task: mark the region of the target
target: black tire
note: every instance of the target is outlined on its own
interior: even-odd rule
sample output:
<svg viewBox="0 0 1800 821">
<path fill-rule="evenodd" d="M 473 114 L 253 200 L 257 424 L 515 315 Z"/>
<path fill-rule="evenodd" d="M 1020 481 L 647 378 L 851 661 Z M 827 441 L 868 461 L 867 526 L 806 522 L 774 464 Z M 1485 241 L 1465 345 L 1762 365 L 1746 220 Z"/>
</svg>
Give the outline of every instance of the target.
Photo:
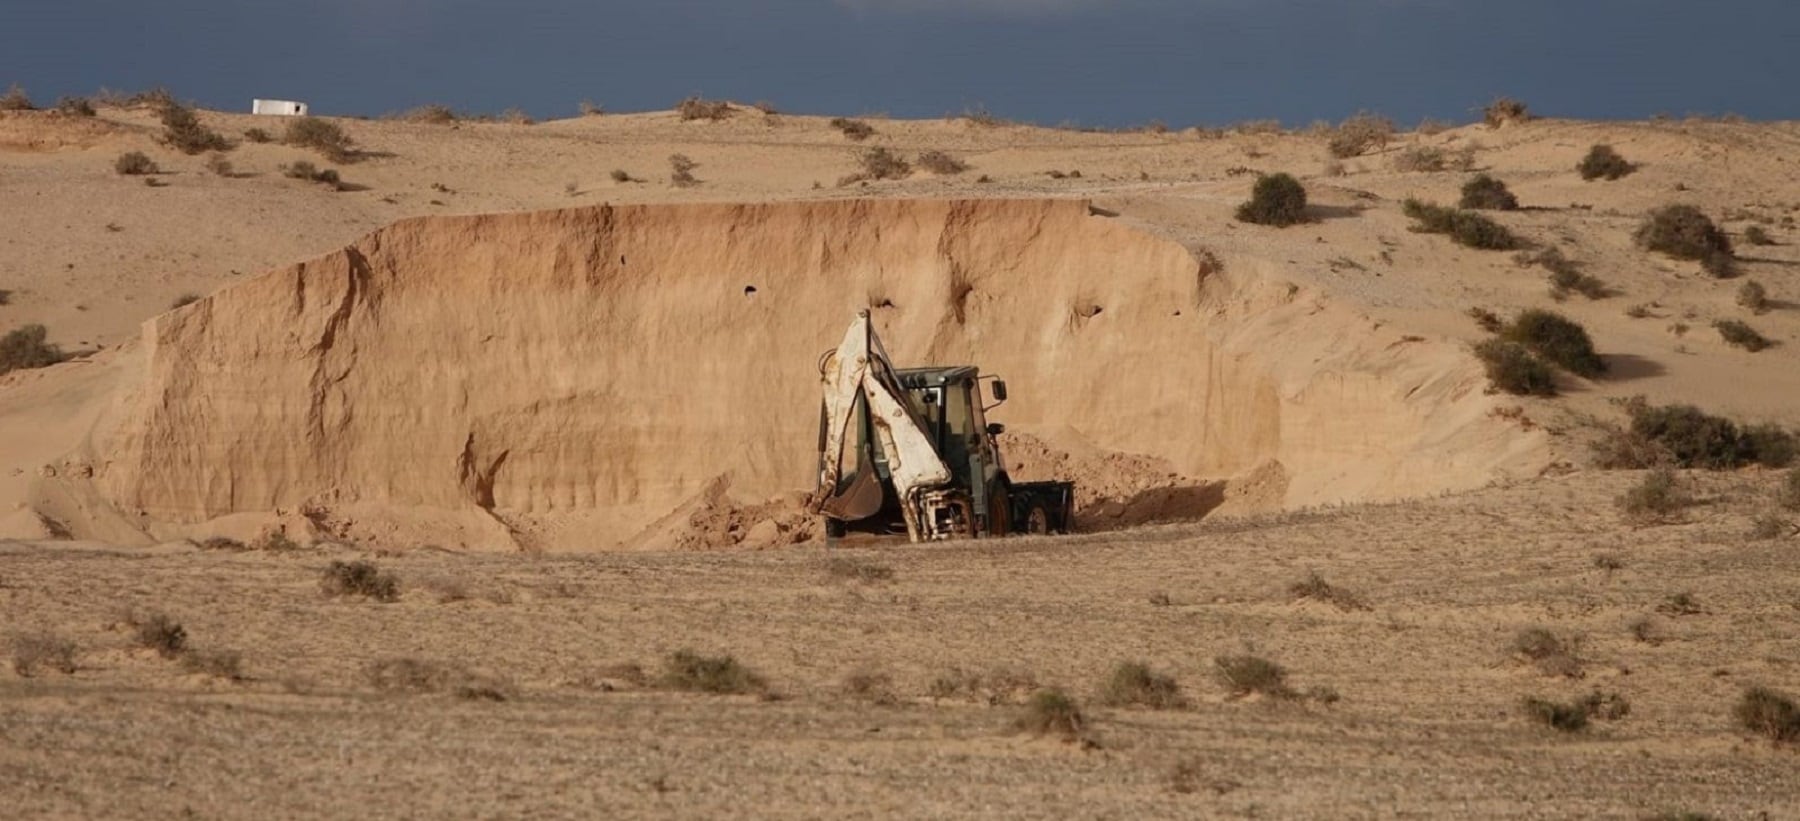
<svg viewBox="0 0 1800 821">
<path fill-rule="evenodd" d="M 1052 532 L 1051 519 L 1048 509 L 1042 501 L 1034 501 L 1029 503 L 1025 514 L 1022 519 L 1020 532 L 1026 535 L 1047 535 Z"/>
</svg>

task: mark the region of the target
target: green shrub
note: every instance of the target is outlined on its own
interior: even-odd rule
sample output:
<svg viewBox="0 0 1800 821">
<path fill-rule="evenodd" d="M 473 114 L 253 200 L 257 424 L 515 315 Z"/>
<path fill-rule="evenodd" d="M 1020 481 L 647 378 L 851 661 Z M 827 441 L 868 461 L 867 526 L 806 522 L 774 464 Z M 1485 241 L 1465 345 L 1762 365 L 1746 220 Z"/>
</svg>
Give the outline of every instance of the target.
<svg viewBox="0 0 1800 821">
<path fill-rule="evenodd" d="M 694 95 L 679 102 L 676 109 L 681 121 L 701 120 L 718 121 L 730 117 L 734 112 L 729 102 L 721 100 L 707 100 Z"/>
<path fill-rule="evenodd" d="M 192 109 L 171 100 L 160 106 L 159 116 L 164 128 L 163 141 L 168 145 L 187 154 L 192 155 L 212 151 L 230 151 L 233 145 L 221 135 L 203 126 Z"/>
<path fill-rule="evenodd" d="M 1800 742 L 1800 708 L 1791 697 L 1784 693 L 1763 687 L 1750 687 L 1744 692 L 1734 710 L 1735 717 L 1744 729 L 1767 737 L 1778 743 Z"/>
<path fill-rule="evenodd" d="M 703 656 L 688 650 L 680 650 L 673 653 L 665 660 L 664 673 L 660 680 L 661 686 L 667 689 L 718 694 L 740 694 L 765 692 L 766 688 L 764 680 L 728 655 L 712 657 Z"/>
<path fill-rule="evenodd" d="M 1594 379 L 1607 371 L 1606 363 L 1596 354 L 1591 340 L 1582 326 L 1556 313 L 1539 309 L 1528 309 L 1520 313 L 1502 332 L 1503 338 L 1525 346 L 1546 360 L 1580 376 Z"/>
<path fill-rule="evenodd" d="M 1552 369 L 1522 345 L 1501 339 L 1489 339 L 1477 344 L 1474 352 L 1484 365 L 1490 383 L 1497 390 L 1516 395 L 1553 396 L 1557 394 Z"/>
<path fill-rule="evenodd" d="M 1034 693 L 1026 705 L 1025 711 L 1016 722 L 1018 729 L 1038 735 L 1056 735 L 1067 741 L 1074 741 L 1082 736 L 1087 723 L 1075 700 L 1060 690 L 1053 688 L 1045 688 Z"/>
<path fill-rule="evenodd" d="M 121 154 L 117 157 L 114 164 L 115 172 L 121 175 L 142 175 L 159 173 L 159 169 L 155 162 L 147 155 L 138 151 L 132 151 Z"/>
<path fill-rule="evenodd" d="M 851 140 L 860 142 L 874 135 L 875 129 L 865 121 L 841 117 L 836 117 L 831 120 L 829 124 L 840 131 L 845 137 Z"/>
<path fill-rule="evenodd" d="M 1715 321 L 1713 325 L 1727 344 L 1753 352 L 1758 352 L 1772 346 L 1772 342 L 1746 323 L 1738 320 L 1727 319 Z"/>
<path fill-rule="evenodd" d="M 1503 182 L 1486 174 L 1481 174 L 1466 182 L 1461 190 L 1460 208 L 1468 209 L 1505 210 L 1516 210 L 1519 202 Z"/>
<path fill-rule="evenodd" d="M 1246 696 L 1254 693 L 1276 698 L 1291 699 L 1300 696 L 1286 682 L 1287 671 L 1279 665 L 1266 659 L 1251 655 L 1215 657 L 1215 667 L 1219 680 L 1233 696 Z"/>
<path fill-rule="evenodd" d="M 354 159 L 353 140 L 337 123 L 310 116 L 293 119 L 287 124 L 282 140 L 287 145 L 315 150 L 334 162 L 348 162 Z"/>
<path fill-rule="evenodd" d="M 66 358 L 58 346 L 47 343 L 47 329 L 42 324 L 28 324 L 8 332 L 4 337 L 0 337 L 0 376 L 15 370 L 49 367 L 62 361 Z"/>
<path fill-rule="evenodd" d="M 1692 503 L 1691 498 L 1681 486 L 1673 470 L 1667 467 L 1659 467 L 1650 471 L 1642 482 L 1617 499 L 1616 504 L 1627 517 L 1641 522 L 1660 522 Z"/>
<path fill-rule="evenodd" d="M 1730 256 L 1732 252 L 1730 240 L 1704 213 L 1692 205 L 1677 204 L 1660 207 L 1650 212 L 1636 232 L 1635 240 L 1641 247 L 1679 259 L 1702 260 L 1719 255 Z"/>
<path fill-rule="evenodd" d="M 1590 181 L 1598 179 L 1617 180 L 1635 171 L 1635 165 L 1627 161 L 1608 144 L 1596 144 L 1591 147 L 1589 153 L 1577 164 L 1577 169 L 1583 179 Z"/>
<path fill-rule="evenodd" d="M 1367 113 L 1359 113 L 1342 122 L 1333 132 L 1328 143 L 1328 150 L 1334 157 L 1345 159 L 1361 155 L 1370 150 L 1385 146 L 1396 131 L 1394 123 L 1386 118 Z"/>
<path fill-rule="evenodd" d="M 1251 199 L 1238 207 L 1236 217 L 1239 221 L 1256 224 L 1285 227 L 1305 221 L 1307 194 L 1300 182 L 1284 172 L 1259 177 L 1253 187 Z"/>
<path fill-rule="evenodd" d="M 321 591 L 329 597 L 361 596 L 385 603 L 397 601 L 400 596 L 400 585 L 398 577 L 393 574 L 383 572 L 372 562 L 360 560 L 348 562 L 334 560 L 328 565 L 321 578 Z"/>
<path fill-rule="evenodd" d="M 1100 691 L 1101 702 L 1109 706 L 1142 706 L 1158 709 L 1179 709 L 1186 706 L 1187 702 L 1180 694 L 1179 686 L 1172 677 L 1156 673 L 1143 662 L 1121 662 L 1115 666 Z"/>
<path fill-rule="evenodd" d="M 1737 304 L 1756 314 L 1766 313 L 1770 308 L 1766 289 L 1761 284 L 1754 280 L 1747 280 L 1740 287 L 1737 293 Z"/>
<path fill-rule="evenodd" d="M 1470 211 L 1443 207 L 1409 198 L 1402 204 L 1405 215 L 1418 221 L 1414 231 L 1445 234 L 1458 244 L 1482 250 L 1512 250 L 1522 246 L 1523 242 L 1502 226 L 1483 215 Z"/>
</svg>

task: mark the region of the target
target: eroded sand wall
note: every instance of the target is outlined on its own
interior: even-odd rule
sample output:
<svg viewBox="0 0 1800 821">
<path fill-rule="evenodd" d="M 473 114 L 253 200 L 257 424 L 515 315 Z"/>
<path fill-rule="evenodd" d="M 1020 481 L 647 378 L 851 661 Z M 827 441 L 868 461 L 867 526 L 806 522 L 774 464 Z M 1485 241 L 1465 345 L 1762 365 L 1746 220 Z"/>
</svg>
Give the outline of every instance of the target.
<svg viewBox="0 0 1800 821">
<path fill-rule="evenodd" d="M 1391 497 L 1478 484 L 1530 455 L 1488 412 L 1477 372 L 1453 346 L 1411 343 L 1281 284 L 1277 272 L 1248 265 L 1206 277 L 1188 250 L 1065 200 L 879 201 L 741 205 L 630 206 L 404 221 L 369 235 L 348 249 L 237 285 L 146 324 L 147 378 L 109 442 L 98 484 L 117 506 L 152 521 L 193 522 L 242 511 L 348 509 L 360 523 L 462 517 L 461 543 L 491 545 L 514 536 L 554 548 L 611 548 L 725 476 L 733 496 L 754 500 L 812 485 L 817 418 L 816 362 L 858 308 L 872 306 L 885 342 L 901 365 L 975 362 L 1009 380 L 1013 397 L 995 417 L 1022 431 L 1074 431 L 1095 447 L 1160 457 L 1185 476 L 1231 477 L 1279 460 L 1288 480 L 1283 504 Z"/>
</svg>

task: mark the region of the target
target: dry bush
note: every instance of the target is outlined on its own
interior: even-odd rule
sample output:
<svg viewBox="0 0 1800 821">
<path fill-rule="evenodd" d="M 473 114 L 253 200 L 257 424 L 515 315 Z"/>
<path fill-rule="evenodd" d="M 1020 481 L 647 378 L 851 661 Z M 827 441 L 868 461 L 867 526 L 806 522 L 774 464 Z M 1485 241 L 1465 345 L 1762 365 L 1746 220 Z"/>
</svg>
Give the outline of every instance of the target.
<svg viewBox="0 0 1800 821">
<path fill-rule="evenodd" d="M 1636 166 L 1626 160 L 1609 145 L 1603 144 L 1592 145 L 1590 150 L 1578 164 L 1576 168 L 1583 179 L 1589 181 L 1601 179 L 1610 181 L 1620 179 L 1636 170 Z"/>
<path fill-rule="evenodd" d="M 1147 664 L 1140 662 L 1121 662 L 1115 666 L 1100 689 L 1100 702 L 1109 706 L 1142 706 L 1157 709 L 1180 709 L 1187 706 L 1187 700 L 1181 696 L 1179 686 L 1172 677 L 1156 673 Z"/>
<path fill-rule="evenodd" d="M 1533 118 L 1525 102 L 1502 96 L 1489 103 L 1483 110 L 1485 124 L 1491 127 L 1497 128 L 1509 123 L 1525 122 Z"/>
<path fill-rule="evenodd" d="M 677 103 L 676 111 L 682 121 L 700 120 L 717 121 L 728 118 L 734 113 L 730 103 L 722 100 L 707 100 L 697 96 L 690 96 Z"/>
<path fill-rule="evenodd" d="M 1300 697 L 1286 682 L 1287 671 L 1279 665 L 1266 659 L 1252 655 L 1220 656 L 1215 658 L 1215 671 L 1220 681 L 1234 697 L 1258 694 L 1274 698 L 1290 699 Z"/>
<path fill-rule="evenodd" d="M 842 687 L 845 694 L 863 701 L 883 705 L 895 705 L 901 701 L 894 689 L 891 677 L 885 673 L 869 670 L 857 670 L 845 677 Z"/>
<path fill-rule="evenodd" d="M 1345 612 L 1372 609 L 1363 599 L 1352 592 L 1329 584 L 1316 572 L 1311 572 L 1307 578 L 1290 586 L 1291 594 L 1300 599 L 1310 599 L 1332 605 Z"/>
<path fill-rule="evenodd" d="M 1525 244 L 1503 226 L 1483 215 L 1472 211 L 1443 207 L 1409 198 L 1402 203 L 1405 215 L 1420 222 L 1412 229 L 1418 232 L 1446 234 L 1458 244 L 1481 250 L 1514 250 Z"/>
<path fill-rule="evenodd" d="M 394 658 L 374 661 L 364 669 L 365 680 L 379 691 L 394 693 L 432 694 L 450 694 L 462 699 L 480 701 L 506 701 L 512 688 L 510 684 L 501 679 L 477 674 L 460 665 L 425 661 L 407 658 Z"/>
<path fill-rule="evenodd" d="M 699 184 L 699 180 L 693 176 L 692 171 L 699 165 L 684 154 L 673 154 L 668 159 L 671 169 L 670 179 L 672 184 L 678 187 L 689 187 Z"/>
<path fill-rule="evenodd" d="M 875 133 L 875 129 L 865 121 L 841 117 L 835 117 L 830 122 L 831 126 L 841 131 L 843 135 L 853 141 L 862 141 L 867 139 Z"/>
<path fill-rule="evenodd" d="M 286 552 L 299 550 L 301 546 L 289 537 L 283 529 L 272 529 L 263 535 L 258 541 L 255 547 L 260 550 L 272 552 Z"/>
<path fill-rule="evenodd" d="M 21 677 L 31 677 L 43 671 L 53 671 L 66 675 L 73 674 L 76 670 L 75 659 L 77 648 L 73 642 L 49 632 L 15 635 L 11 641 L 11 661 L 14 672 Z"/>
<path fill-rule="evenodd" d="M 181 625 L 162 613 L 139 614 L 134 613 L 127 616 L 126 623 L 133 630 L 134 640 L 141 647 L 153 650 L 165 658 L 177 658 L 187 650 L 187 633 Z"/>
<path fill-rule="evenodd" d="M 337 190 L 342 190 L 342 182 L 339 174 L 334 168 L 319 169 L 309 161 L 302 160 L 289 164 L 278 165 L 278 170 L 286 177 L 319 183 L 330 186 Z"/>
<path fill-rule="evenodd" d="M 290 121 L 284 132 L 283 141 L 287 145 L 315 150 L 334 162 L 351 162 L 355 157 L 352 138 L 337 123 L 314 117 L 301 117 Z"/>
<path fill-rule="evenodd" d="M 1663 639 L 1662 634 L 1656 622 L 1648 617 L 1632 620 L 1628 627 L 1628 632 L 1638 642 L 1654 645 L 1662 643 Z"/>
<path fill-rule="evenodd" d="M 190 673 L 200 674 L 219 679 L 230 681 L 241 681 L 244 677 L 241 670 L 241 654 L 231 651 L 193 651 L 185 654 L 182 660 L 183 669 Z"/>
<path fill-rule="evenodd" d="M 265 129 L 253 127 L 244 131 L 243 134 L 245 140 L 253 143 L 268 143 L 272 141 L 272 137 Z"/>
<path fill-rule="evenodd" d="M 508 108 L 499 116 L 503 121 L 517 125 L 532 125 L 536 123 L 535 119 L 531 117 L 521 109 L 515 108 Z"/>
<path fill-rule="evenodd" d="M 1616 499 L 1616 505 L 1627 518 L 1642 523 L 1658 523 L 1668 520 L 1672 515 L 1692 503 L 1692 499 L 1670 467 L 1658 467 L 1651 470 L 1640 483 Z"/>
<path fill-rule="evenodd" d="M 400 595 L 400 584 L 397 575 L 382 572 L 374 563 L 362 560 L 347 562 L 333 560 L 323 572 L 321 580 L 321 592 L 328 597 L 360 596 L 386 603 L 397 601 Z"/>
<path fill-rule="evenodd" d="M 968 170 L 968 165 L 962 161 L 944 152 L 933 150 L 920 153 L 915 161 L 917 165 L 935 174 L 942 175 L 956 175 Z"/>
<path fill-rule="evenodd" d="M 225 177 L 233 176 L 233 165 L 223 154 L 215 153 L 210 155 L 205 163 L 205 167 L 211 172 L 218 176 Z"/>
<path fill-rule="evenodd" d="M 1676 204 L 1653 209 L 1634 234 L 1637 244 L 1645 249 L 1666 254 L 1677 259 L 1698 260 L 1705 261 L 1717 257 L 1730 258 L 1733 252 L 1729 237 L 1702 212 L 1692 205 Z"/>
<path fill-rule="evenodd" d="M 228 151 L 234 147 L 226 138 L 202 125 L 193 110 L 176 102 L 170 101 L 160 107 L 159 117 L 164 127 L 163 139 L 164 143 L 186 154 L 192 155 L 212 151 Z"/>
<path fill-rule="evenodd" d="M 63 361 L 66 357 L 58 346 L 46 342 L 47 330 L 42 324 L 27 324 L 13 330 L 0 338 L 0 376 L 15 370 L 47 367 Z"/>
<path fill-rule="evenodd" d="M 0 97 L 0 111 L 30 111 L 37 109 L 26 93 L 24 89 L 15 83 L 11 85 L 5 95 Z"/>
<path fill-rule="evenodd" d="M 870 583 L 893 580 L 894 570 L 888 566 L 846 557 L 833 557 L 826 562 L 825 568 L 828 575 L 834 578 Z"/>
<path fill-rule="evenodd" d="M 1476 323 L 1481 329 L 1490 333 L 1498 333 L 1504 326 L 1502 320 L 1490 310 L 1477 306 L 1469 307 L 1466 312 Z"/>
<path fill-rule="evenodd" d="M 122 153 L 116 159 L 114 165 L 115 172 L 121 175 L 143 175 L 160 173 L 160 169 L 150 157 L 142 152 L 136 151 Z"/>
<path fill-rule="evenodd" d="M 1054 735 L 1066 741 L 1076 741 L 1082 737 L 1086 726 L 1086 721 L 1075 700 L 1059 689 L 1047 688 L 1035 692 L 1026 705 L 1023 713 L 1014 724 L 1019 730 L 1041 736 Z"/>
<path fill-rule="evenodd" d="M 1623 402 L 1632 424 L 1625 436 L 1635 441 L 1629 448 L 1647 452 L 1648 460 L 1602 466 L 1645 467 L 1666 462 L 1680 467 L 1719 470 L 1735 468 L 1750 463 L 1759 463 L 1772 468 L 1786 467 L 1800 452 L 1800 443 L 1795 434 L 1772 424 L 1757 425 L 1742 429 L 1729 419 L 1708 414 L 1691 405 L 1652 406 L 1637 396 Z"/>
<path fill-rule="evenodd" d="M 862 169 L 860 178 L 877 180 L 892 179 L 901 179 L 910 175 L 912 171 L 911 165 L 904 158 L 884 147 L 875 147 L 864 151 L 859 157 L 859 163 Z"/>
<path fill-rule="evenodd" d="M 1432 136 L 1457 127 L 1454 123 L 1425 116 L 1414 129 L 1415 133 L 1427 136 Z"/>
<path fill-rule="evenodd" d="M 1237 220 L 1249 223 L 1279 227 L 1287 227 L 1304 221 L 1307 198 L 1306 191 L 1300 182 L 1286 172 L 1259 176 L 1253 187 L 1251 199 L 1238 207 L 1235 215 Z"/>
<path fill-rule="evenodd" d="M 1583 326 L 1556 313 L 1539 309 L 1526 309 L 1501 331 L 1502 338 L 1524 346 L 1545 360 L 1573 373 L 1588 378 L 1596 378 L 1607 372 L 1606 363 L 1596 353 L 1591 339 Z"/>
<path fill-rule="evenodd" d="M 1716 320 L 1713 325 L 1727 344 L 1752 352 L 1759 352 L 1771 346 L 1772 342 L 1746 323 L 1734 319 Z"/>
<path fill-rule="evenodd" d="M 96 117 L 97 112 L 92 104 L 87 98 L 78 96 L 65 96 L 59 98 L 55 106 L 55 110 L 64 115 L 78 117 Z"/>
<path fill-rule="evenodd" d="M 1509 211 L 1518 209 L 1518 200 L 1503 182 L 1486 174 L 1480 174 L 1464 184 L 1461 191 L 1460 207 L 1466 209 L 1497 210 Z"/>
<path fill-rule="evenodd" d="M 607 113 L 603 106 L 588 100 L 583 100 L 578 107 L 580 115 L 585 117 L 594 116 L 602 116 Z"/>
<path fill-rule="evenodd" d="M 965 698 L 992 705 L 1022 703 L 1040 688 L 1035 678 L 1028 673 L 1006 669 L 998 669 L 982 674 L 952 666 L 946 673 L 934 679 L 926 693 L 933 698 Z"/>
<path fill-rule="evenodd" d="M 1544 674 L 1572 678 L 1583 677 L 1582 662 L 1576 653 L 1576 643 L 1559 637 L 1545 628 L 1529 628 L 1516 635 L 1511 646 L 1512 653 L 1531 662 Z"/>
<path fill-rule="evenodd" d="M 1698 615 L 1705 612 L 1698 599 L 1692 593 L 1685 591 L 1668 596 L 1656 608 L 1656 612 L 1666 615 L 1679 617 L 1680 616 Z"/>
<path fill-rule="evenodd" d="M 1790 522 L 1780 515 L 1771 512 L 1760 515 L 1753 520 L 1749 535 L 1752 540 L 1771 540 L 1787 535 L 1793 526 Z"/>
<path fill-rule="evenodd" d="M 630 183 L 635 181 L 628 171 L 621 169 L 614 169 L 610 174 L 610 178 L 616 183 Z"/>
<path fill-rule="evenodd" d="M 1397 172 L 1440 172 L 1445 170 L 1447 162 L 1447 154 L 1442 148 L 1422 145 L 1413 145 L 1402 150 L 1393 158 L 1393 166 Z"/>
<path fill-rule="evenodd" d="M 411 122 L 443 125 L 455 123 L 461 118 L 449 107 L 439 104 L 427 104 L 410 110 L 400 115 L 401 119 Z"/>
<path fill-rule="evenodd" d="M 1745 229 L 1744 234 L 1745 243 L 1755 246 L 1770 246 L 1776 244 L 1773 238 L 1769 235 L 1765 229 L 1760 226 L 1752 225 Z"/>
<path fill-rule="evenodd" d="M 1549 397 L 1557 395 L 1554 375 L 1550 367 L 1522 345 L 1503 339 L 1488 339 L 1474 346 L 1474 353 L 1483 364 L 1492 388 L 1510 394 Z"/>
<path fill-rule="evenodd" d="M 1777 743 L 1789 743 L 1800 742 L 1800 707 L 1790 695 L 1768 688 L 1757 686 L 1745 690 L 1733 712 L 1740 726 L 1747 730 L 1767 737 Z"/>
<path fill-rule="evenodd" d="M 707 657 L 688 650 L 678 650 L 667 657 L 659 685 L 666 689 L 717 694 L 745 694 L 766 692 L 767 686 L 763 679 L 729 655 Z"/>
<path fill-rule="evenodd" d="M 1582 702 L 1560 703 L 1532 697 L 1528 697 L 1522 700 L 1522 707 L 1527 716 L 1533 720 L 1563 732 L 1577 732 L 1585 729 L 1589 722 L 1589 715 Z"/>
<path fill-rule="evenodd" d="M 1384 117 L 1367 113 L 1360 113 L 1343 121 L 1333 132 L 1328 143 L 1328 149 L 1335 158 L 1345 159 L 1361 155 L 1372 149 L 1384 147 L 1394 135 L 1396 129 L 1392 121 Z"/>
<path fill-rule="evenodd" d="M 1548 246 L 1536 251 L 1523 251 L 1515 256 L 1515 262 L 1523 266 L 1537 265 L 1547 269 L 1553 297 L 1560 301 L 1567 298 L 1569 292 L 1578 293 L 1590 299 L 1601 299 L 1613 295 L 1613 291 L 1601 279 L 1582 273 L 1580 264 L 1568 258 L 1555 246 Z"/>
</svg>

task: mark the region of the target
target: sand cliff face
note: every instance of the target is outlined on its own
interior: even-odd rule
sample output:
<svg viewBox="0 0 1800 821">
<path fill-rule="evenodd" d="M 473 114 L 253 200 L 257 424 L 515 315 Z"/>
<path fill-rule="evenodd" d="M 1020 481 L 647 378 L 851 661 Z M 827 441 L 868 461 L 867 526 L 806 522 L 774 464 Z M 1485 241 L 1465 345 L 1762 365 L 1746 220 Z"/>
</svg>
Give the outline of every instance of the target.
<svg viewBox="0 0 1800 821">
<path fill-rule="evenodd" d="M 1543 443 L 1492 417 L 1478 372 L 1456 346 L 1401 337 L 1279 281 L 1277 270 L 1204 268 L 1188 250 L 1066 200 L 883 201 L 738 205 L 627 206 L 401 221 L 329 255 L 231 287 L 145 324 L 143 382 L 97 441 L 95 484 L 104 499 L 154 532 L 240 513 L 295 512 L 351 537 L 489 547 L 609 548 L 641 540 L 646 528 L 705 494 L 757 501 L 812 486 L 817 418 L 817 360 L 858 308 L 870 306 L 899 365 L 974 363 L 1009 380 L 1012 398 L 993 418 L 1068 449 L 1136 454 L 1166 463 L 1171 483 L 1258 475 L 1263 506 L 1393 497 L 1465 487 L 1541 467 Z M 1095 475 L 1066 477 L 1103 487 L 1118 477 Z"/>
</svg>

